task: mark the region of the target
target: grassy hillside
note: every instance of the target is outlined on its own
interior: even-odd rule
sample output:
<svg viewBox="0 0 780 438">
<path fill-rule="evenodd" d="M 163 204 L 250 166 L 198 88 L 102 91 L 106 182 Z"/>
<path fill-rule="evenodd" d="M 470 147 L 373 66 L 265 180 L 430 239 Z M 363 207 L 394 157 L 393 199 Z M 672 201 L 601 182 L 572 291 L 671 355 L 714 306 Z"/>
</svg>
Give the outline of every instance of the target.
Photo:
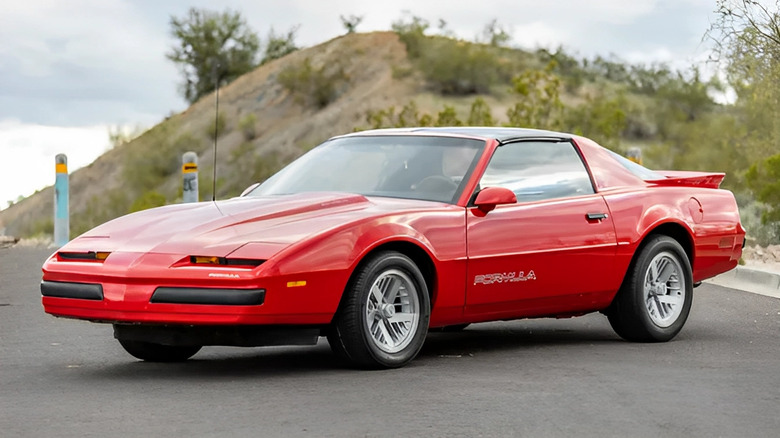
<svg viewBox="0 0 780 438">
<path fill-rule="evenodd" d="M 419 22 L 395 23 L 395 31 L 348 35 L 294 53 L 260 67 L 220 89 L 220 113 L 215 123 L 214 95 L 207 96 L 182 113 L 172 116 L 131 142 L 108 151 L 89 166 L 71 174 L 71 236 L 75 236 L 107 220 L 132 211 L 181 201 L 181 153 L 191 150 L 198 153 L 200 165 L 200 199 L 211 198 L 214 126 L 219 133 L 217 198 L 234 197 L 253 182 L 263 180 L 286 163 L 333 135 L 367 128 L 430 125 L 501 125 L 534 127 L 581 133 L 619 152 L 635 146 L 644 150 L 645 160 L 651 167 L 729 171 L 725 185 L 738 193 L 749 223 L 767 243 L 776 237 L 757 221 L 761 211 L 744 185 L 744 175 L 751 162 L 767 154 L 730 148 L 731 137 L 716 134 L 736 127 L 731 108 L 716 104 L 711 96 L 718 83 L 701 80 L 696 72 L 678 73 L 656 66 L 633 66 L 609 59 L 580 60 L 560 51 L 528 51 L 459 40 L 445 35 L 426 35 Z M 26 236 L 52 232 L 52 188 L 48 188 L 0 212 L 0 220 L 9 235 Z M 703 147 L 701 138 L 716 137 Z"/>
<path fill-rule="evenodd" d="M 333 135 L 351 131 L 363 122 L 368 109 L 397 104 L 409 100 L 417 91 L 412 80 L 393 79 L 393 67 L 406 64 L 405 51 L 396 34 L 389 32 L 348 35 L 292 54 L 258 68 L 220 89 L 217 198 L 235 196 L 253 182 L 265 178 L 287 162 Z M 135 210 L 179 201 L 181 197 L 181 154 L 189 149 L 198 153 L 200 195 L 202 200 L 211 197 L 213 161 L 214 94 L 199 101 L 185 111 L 167 119 L 130 142 L 107 152 L 90 165 L 71 173 L 71 235 L 75 236 L 104 221 Z M 53 190 L 49 187 L 0 212 L 0 220 L 9 235 L 24 236 L 52 232 Z M 279 76 L 302 71 L 307 64 L 319 72 L 327 81 L 311 90 L 291 91 L 280 83 Z M 327 106 L 313 105 L 298 96 L 333 85 Z"/>
</svg>

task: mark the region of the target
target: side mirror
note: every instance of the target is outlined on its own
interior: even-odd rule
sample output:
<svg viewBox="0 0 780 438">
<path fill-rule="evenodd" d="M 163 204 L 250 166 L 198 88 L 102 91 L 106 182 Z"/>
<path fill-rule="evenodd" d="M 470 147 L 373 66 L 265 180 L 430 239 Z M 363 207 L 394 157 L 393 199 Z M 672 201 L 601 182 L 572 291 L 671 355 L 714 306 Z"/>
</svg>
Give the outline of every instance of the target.
<svg viewBox="0 0 780 438">
<path fill-rule="evenodd" d="M 488 187 L 483 189 L 478 193 L 474 204 L 481 212 L 486 214 L 494 209 L 498 205 L 513 204 L 517 202 L 517 199 L 515 193 L 508 189 L 503 187 Z"/>
<path fill-rule="evenodd" d="M 241 193 L 240 197 L 244 197 L 244 196 L 252 191 L 261 184 L 259 182 L 255 182 L 257 183 L 252 184 Z"/>
</svg>

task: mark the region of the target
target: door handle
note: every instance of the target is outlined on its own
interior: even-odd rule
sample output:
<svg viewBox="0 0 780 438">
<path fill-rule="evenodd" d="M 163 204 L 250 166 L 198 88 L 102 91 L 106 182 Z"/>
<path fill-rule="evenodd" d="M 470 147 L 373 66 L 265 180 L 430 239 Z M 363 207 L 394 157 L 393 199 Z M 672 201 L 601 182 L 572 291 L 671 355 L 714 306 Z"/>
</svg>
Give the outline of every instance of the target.
<svg viewBox="0 0 780 438">
<path fill-rule="evenodd" d="M 587 213 L 586 216 L 588 221 L 594 221 L 598 220 L 599 221 L 607 218 L 609 216 L 605 213 Z"/>
</svg>

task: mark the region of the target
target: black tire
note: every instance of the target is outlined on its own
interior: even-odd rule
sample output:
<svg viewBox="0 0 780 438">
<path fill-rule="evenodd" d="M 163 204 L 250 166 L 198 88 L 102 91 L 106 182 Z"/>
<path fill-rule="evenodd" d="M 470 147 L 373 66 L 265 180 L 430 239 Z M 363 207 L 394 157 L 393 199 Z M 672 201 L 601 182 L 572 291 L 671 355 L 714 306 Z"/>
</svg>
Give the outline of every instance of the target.
<svg viewBox="0 0 780 438">
<path fill-rule="evenodd" d="M 132 340 L 124 340 L 120 339 L 119 342 L 126 351 L 133 356 L 144 361 L 155 362 L 181 362 L 187 360 L 198 352 L 203 347 L 199 346 L 172 346 Z"/>
<path fill-rule="evenodd" d="M 430 303 L 428 290 L 423 275 L 413 261 L 403 254 L 392 251 L 385 251 L 370 256 L 358 267 L 344 293 L 341 304 L 327 335 L 328 340 L 334 353 L 356 367 L 371 369 L 402 367 L 412 361 L 419 352 L 426 337 L 430 315 Z M 394 285 L 393 281 L 406 286 L 398 288 L 391 303 L 383 300 L 379 305 L 384 311 L 375 304 L 377 295 L 371 292 L 377 282 L 377 290 L 382 290 L 385 280 L 389 281 L 388 290 Z M 391 338 L 388 342 L 392 343 L 396 340 L 390 336 L 391 331 L 402 339 L 397 345 L 386 345 L 380 340 L 385 338 L 382 333 Z M 397 308 L 402 310 L 400 314 L 411 319 L 407 324 L 388 320 L 396 317 Z M 410 316 L 413 303 L 416 307 L 416 317 Z M 384 291 L 378 294 L 383 298 L 387 297 Z"/>
<path fill-rule="evenodd" d="M 450 333 L 461 332 L 471 324 L 466 322 L 466 324 L 462 324 L 446 326 L 434 328 L 429 329 L 429 332 Z"/>
<path fill-rule="evenodd" d="M 611 306 L 606 313 L 613 329 L 623 339 L 636 342 L 666 342 L 675 337 L 683 327 L 689 314 L 693 297 L 693 285 L 691 265 L 684 250 L 676 240 L 664 235 L 658 235 L 649 238 L 642 246 Z M 659 281 L 653 281 L 653 276 L 657 276 Z"/>
</svg>

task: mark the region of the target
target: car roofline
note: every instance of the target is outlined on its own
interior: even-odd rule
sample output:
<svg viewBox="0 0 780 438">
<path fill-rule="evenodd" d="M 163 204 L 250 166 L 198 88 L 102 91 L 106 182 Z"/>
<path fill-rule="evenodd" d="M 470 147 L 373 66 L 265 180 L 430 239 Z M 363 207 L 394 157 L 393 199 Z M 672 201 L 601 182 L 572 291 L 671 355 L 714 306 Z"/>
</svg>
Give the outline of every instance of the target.
<svg viewBox="0 0 780 438">
<path fill-rule="evenodd" d="M 574 137 L 573 135 L 559 132 L 533 129 L 519 128 L 484 127 L 415 127 L 411 128 L 399 128 L 377 129 L 357 132 L 333 137 L 332 139 L 365 136 L 393 136 L 406 135 L 444 137 L 469 138 L 483 140 L 495 140 L 502 144 L 518 141 L 535 140 L 546 140 L 571 141 Z"/>
</svg>

